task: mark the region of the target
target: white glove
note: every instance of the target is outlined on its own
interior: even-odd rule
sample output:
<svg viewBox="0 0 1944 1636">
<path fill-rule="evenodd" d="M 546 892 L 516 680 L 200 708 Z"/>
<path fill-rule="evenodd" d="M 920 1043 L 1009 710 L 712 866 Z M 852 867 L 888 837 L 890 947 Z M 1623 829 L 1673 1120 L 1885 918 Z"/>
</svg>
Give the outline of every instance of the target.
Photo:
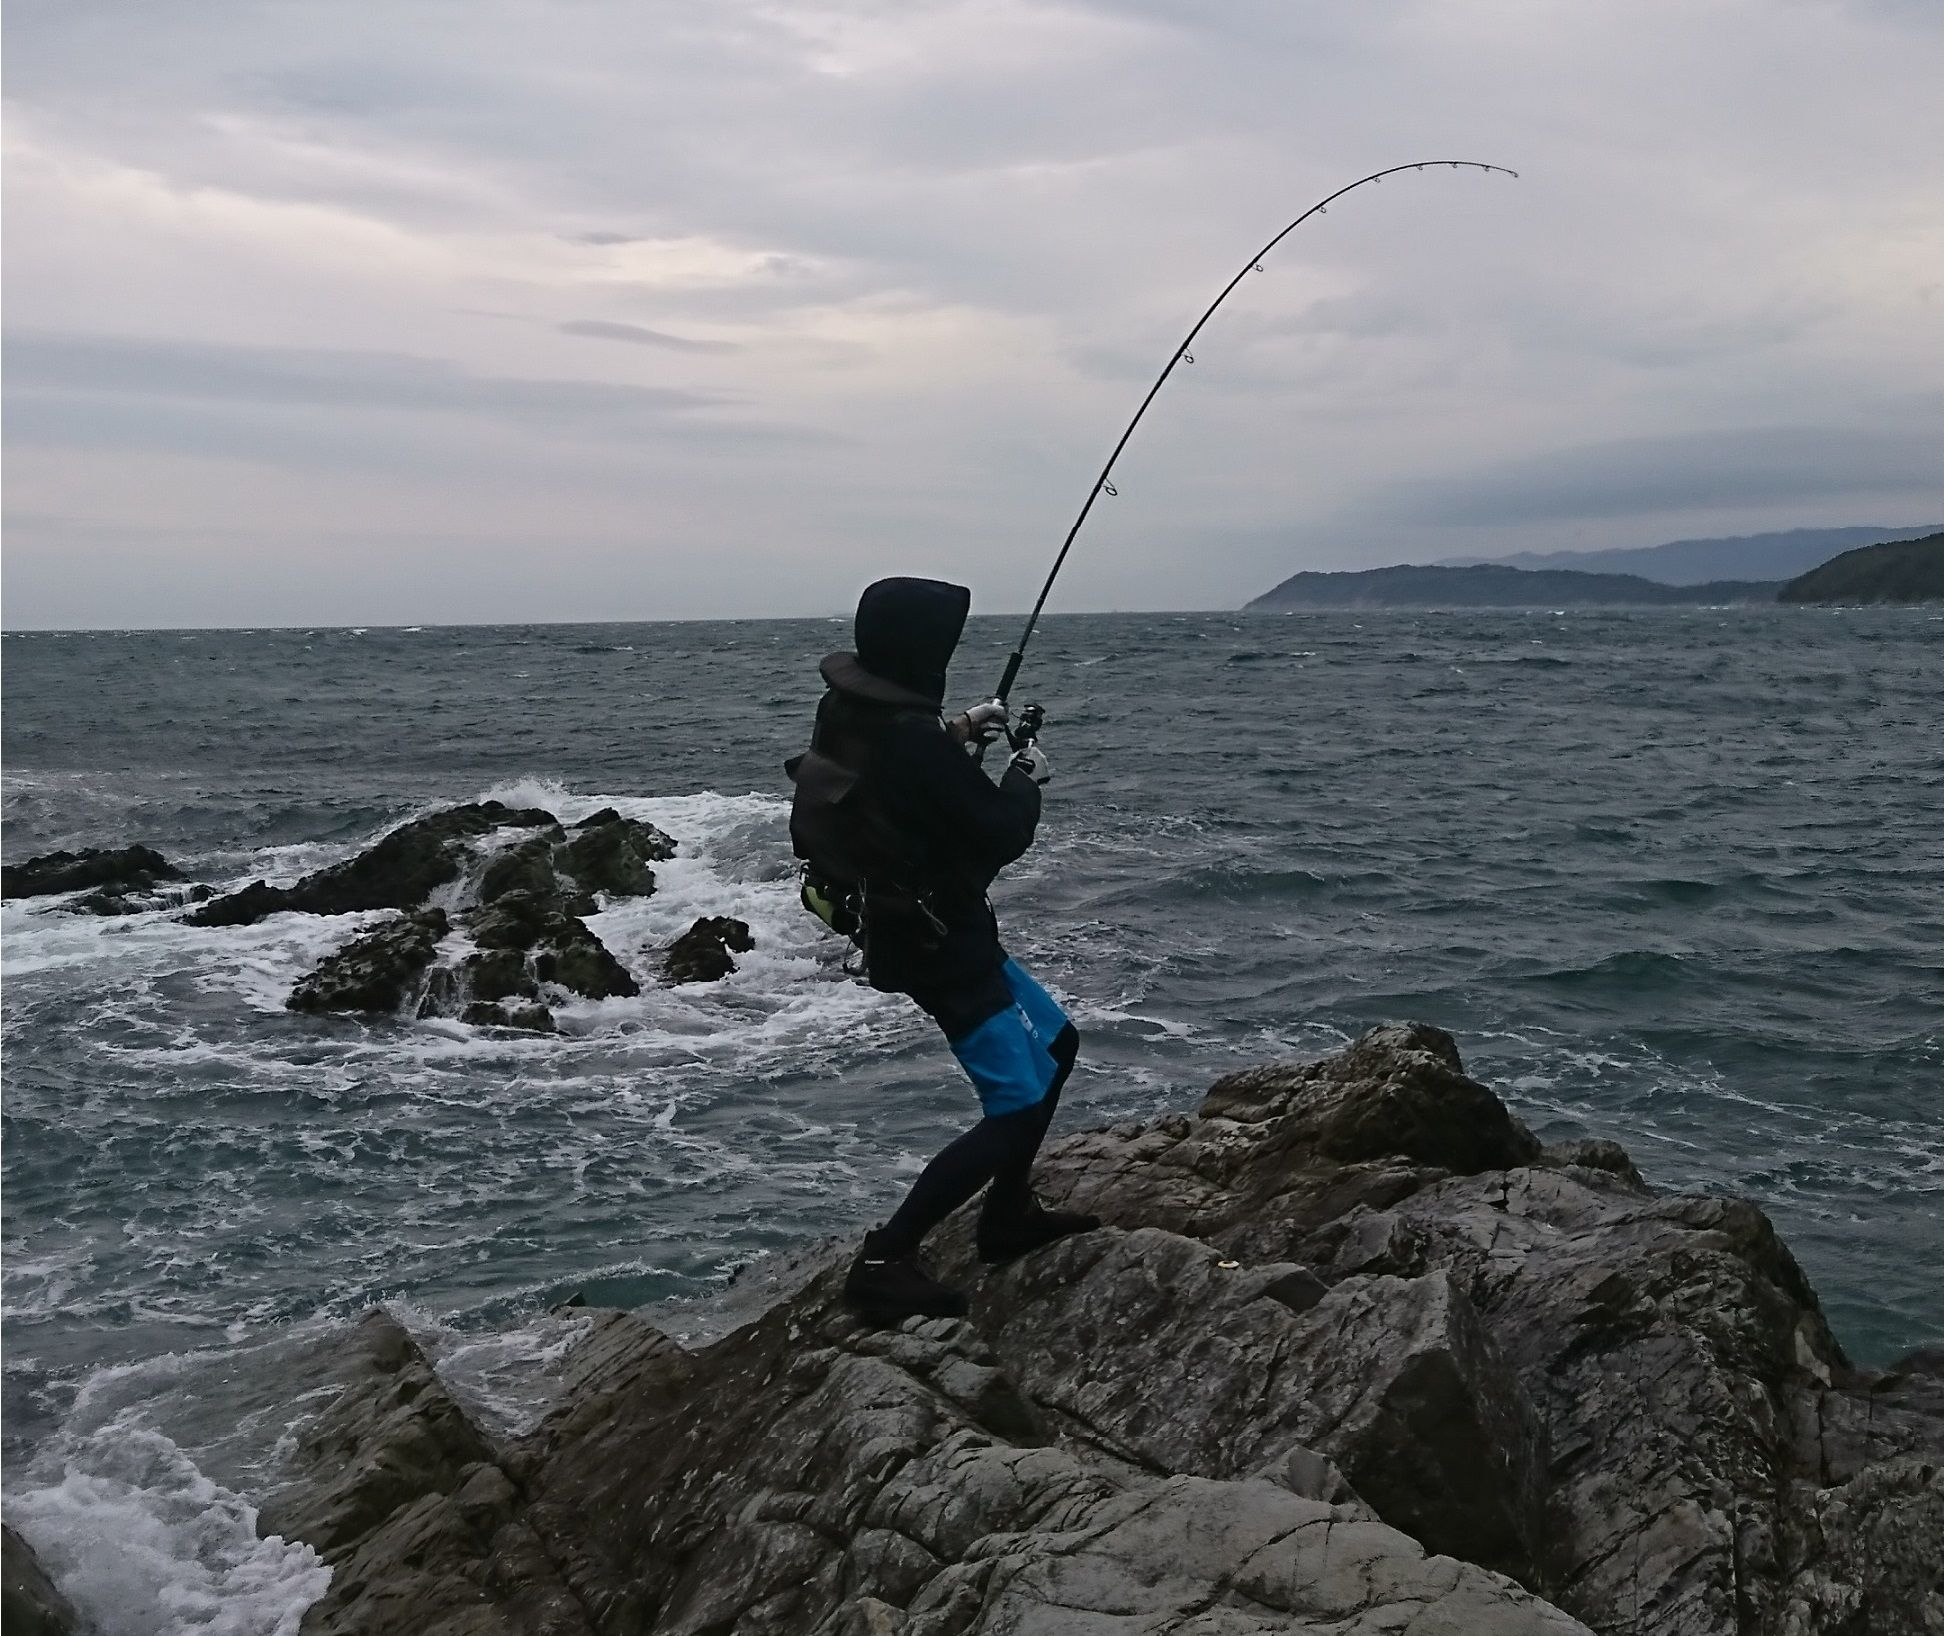
<svg viewBox="0 0 1944 1636">
<path fill-rule="evenodd" d="M 1010 764 L 1011 768 L 1023 771 L 1036 785 L 1044 786 L 1051 780 L 1050 762 L 1036 740 L 1015 755 Z"/>
<path fill-rule="evenodd" d="M 954 724 L 962 741 L 983 746 L 992 744 L 1004 729 L 1008 720 L 1008 707 L 1001 701 L 994 699 L 973 706 L 956 719 Z"/>
</svg>

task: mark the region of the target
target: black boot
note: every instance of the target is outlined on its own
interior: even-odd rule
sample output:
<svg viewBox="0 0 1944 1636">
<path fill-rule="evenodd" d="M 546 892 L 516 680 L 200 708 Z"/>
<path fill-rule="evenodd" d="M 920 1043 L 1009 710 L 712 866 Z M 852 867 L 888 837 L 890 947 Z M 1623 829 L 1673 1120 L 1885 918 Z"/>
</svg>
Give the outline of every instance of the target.
<svg viewBox="0 0 1944 1636">
<path fill-rule="evenodd" d="M 989 1265 L 1002 1264 L 1074 1234 L 1093 1231 L 1102 1225 L 1098 1217 L 1085 1213 L 1048 1210 L 1029 1196 L 1024 1209 L 996 1210 L 988 1206 L 980 1215 L 977 1230 L 977 1248 L 980 1259 Z"/>
<path fill-rule="evenodd" d="M 844 1303 L 865 1318 L 880 1322 L 895 1322 L 911 1316 L 963 1317 L 969 1308 L 964 1293 L 932 1278 L 914 1254 L 892 1255 L 873 1245 L 868 1234 L 862 1251 L 853 1262 L 844 1283 Z"/>
</svg>

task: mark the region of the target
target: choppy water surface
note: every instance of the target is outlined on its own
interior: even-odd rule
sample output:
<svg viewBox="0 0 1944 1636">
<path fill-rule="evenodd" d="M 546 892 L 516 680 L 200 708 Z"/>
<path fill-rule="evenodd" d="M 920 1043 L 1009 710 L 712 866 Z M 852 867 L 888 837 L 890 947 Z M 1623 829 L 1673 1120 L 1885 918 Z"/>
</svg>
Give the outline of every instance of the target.
<svg viewBox="0 0 1944 1636">
<path fill-rule="evenodd" d="M 940 1044 L 904 1004 L 859 987 L 794 899 L 779 762 L 804 739 L 819 655 L 846 640 L 839 622 L 9 636 L 4 644 L 7 854 L 142 840 L 217 884 L 296 877 L 432 806 L 490 795 L 579 817 L 605 804 L 655 820 L 682 843 L 653 899 L 614 906 L 594 924 L 635 969 L 699 913 L 747 918 L 759 948 L 725 984 L 567 1007 L 564 1038 L 508 1039 L 445 1023 L 316 1021 L 281 1009 L 294 979 L 370 919 L 280 916 L 253 928 L 195 931 L 160 915 L 94 921 L 43 903 L 5 906 L 5 1341 L 9 1512 L 111 1630 L 285 1630 L 323 1582 L 307 1552 L 253 1539 L 250 1498 L 290 1410 L 286 1354 L 322 1326 L 380 1299 L 399 1302 L 480 1407 L 516 1419 L 573 1328 L 544 1311 L 571 1290 L 630 1305 L 705 1293 L 755 1251 L 869 1221 L 973 1108 Z M 1944 620 L 1934 613 L 1807 610 L 1070 617 L 1046 624 L 1027 681 L 1048 706 L 1055 772 L 1041 844 L 998 894 L 1013 947 L 1068 999 L 1087 1037 L 1068 1117 L 1096 1122 L 1182 1104 L 1238 1063 L 1325 1049 L 1376 1019 L 1417 1016 L 1454 1030 L 1469 1063 L 1546 1136 L 1616 1135 L 1657 1184 L 1746 1192 L 1777 1217 L 1854 1356 L 1877 1361 L 1944 1332 Z M 955 678 L 968 699 L 997 672 L 1012 623 L 976 621 Z"/>
</svg>

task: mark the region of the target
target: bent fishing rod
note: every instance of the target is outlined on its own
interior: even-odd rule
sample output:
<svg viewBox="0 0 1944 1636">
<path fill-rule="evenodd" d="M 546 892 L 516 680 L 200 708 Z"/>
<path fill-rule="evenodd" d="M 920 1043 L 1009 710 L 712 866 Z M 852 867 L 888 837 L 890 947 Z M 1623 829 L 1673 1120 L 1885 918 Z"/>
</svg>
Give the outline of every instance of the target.
<svg viewBox="0 0 1944 1636">
<path fill-rule="evenodd" d="M 1192 347 L 1207 322 L 1250 273 L 1263 271 L 1263 261 L 1293 230 L 1349 192 L 1403 171 L 1423 171 L 1429 167 L 1470 168 L 1517 177 L 1518 173 L 1505 167 L 1473 161 L 1434 160 L 1396 165 L 1358 179 L 1323 198 L 1282 229 L 1257 252 L 1219 292 L 1170 357 L 1118 439 L 1066 535 L 1007 664 L 994 697 L 1001 705 L 1007 702 L 1044 605 L 1078 535 L 1099 497 L 1118 493 L 1112 481 L 1115 465 L 1149 408 L 1179 363 L 1193 363 Z M 1028 706 L 1011 738 L 1018 749 L 1035 737 L 1044 714 L 1038 706 Z"/>
</svg>

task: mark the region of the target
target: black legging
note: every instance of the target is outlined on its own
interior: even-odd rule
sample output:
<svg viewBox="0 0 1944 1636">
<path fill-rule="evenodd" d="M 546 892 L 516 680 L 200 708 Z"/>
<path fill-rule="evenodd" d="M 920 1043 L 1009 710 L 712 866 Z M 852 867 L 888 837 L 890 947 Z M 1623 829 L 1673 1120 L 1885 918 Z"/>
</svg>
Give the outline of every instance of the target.
<svg viewBox="0 0 1944 1636">
<path fill-rule="evenodd" d="M 867 1249 L 874 1254 L 900 1256 L 914 1253 L 924 1236 L 990 1182 L 986 1208 L 1001 1216 L 1022 1212 L 1031 1204 L 1029 1172 L 1056 1110 L 1061 1092 L 1077 1058 L 1079 1035 L 1070 1023 L 1055 1039 L 1048 1051 L 1058 1066 L 1045 1098 L 1032 1106 L 1006 1114 L 985 1117 L 975 1127 L 946 1146 L 925 1168 L 888 1224 L 867 1236 Z"/>
</svg>

